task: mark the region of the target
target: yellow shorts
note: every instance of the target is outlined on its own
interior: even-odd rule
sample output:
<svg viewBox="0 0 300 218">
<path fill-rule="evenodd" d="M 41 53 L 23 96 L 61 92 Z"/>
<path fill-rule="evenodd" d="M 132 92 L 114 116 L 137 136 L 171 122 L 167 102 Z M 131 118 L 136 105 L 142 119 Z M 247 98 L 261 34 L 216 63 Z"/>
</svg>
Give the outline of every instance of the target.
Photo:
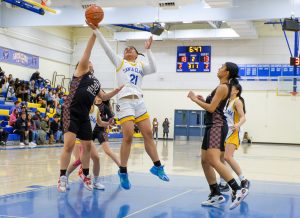
<svg viewBox="0 0 300 218">
<path fill-rule="evenodd" d="M 226 148 L 226 144 L 234 144 L 236 147 L 236 151 L 239 147 L 242 139 L 242 131 L 234 131 L 230 129 L 228 131 L 227 137 L 225 141 L 225 146 Z"/>
<path fill-rule="evenodd" d="M 147 112 L 146 106 L 143 99 L 128 99 L 122 98 L 118 100 L 118 102 L 116 111 L 117 116 L 119 120 L 120 124 L 122 124 L 128 121 L 133 121 L 136 123 L 137 123 L 148 118 L 149 118 L 149 114 Z"/>
</svg>

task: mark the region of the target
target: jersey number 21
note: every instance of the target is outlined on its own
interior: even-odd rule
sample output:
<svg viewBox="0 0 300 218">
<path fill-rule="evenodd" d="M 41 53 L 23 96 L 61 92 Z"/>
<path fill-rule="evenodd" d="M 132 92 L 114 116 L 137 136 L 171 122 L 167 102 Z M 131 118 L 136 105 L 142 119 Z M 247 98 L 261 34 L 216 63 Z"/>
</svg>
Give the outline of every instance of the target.
<svg viewBox="0 0 300 218">
<path fill-rule="evenodd" d="M 138 76 L 133 74 L 131 74 L 130 77 L 132 79 L 129 81 L 135 85 L 137 85 Z"/>
</svg>

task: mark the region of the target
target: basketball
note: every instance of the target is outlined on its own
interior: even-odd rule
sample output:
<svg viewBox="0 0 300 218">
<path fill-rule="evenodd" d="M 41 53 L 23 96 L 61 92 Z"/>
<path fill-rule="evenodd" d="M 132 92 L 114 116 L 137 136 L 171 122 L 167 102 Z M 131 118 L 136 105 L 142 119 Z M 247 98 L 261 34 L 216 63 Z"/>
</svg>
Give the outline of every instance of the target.
<svg viewBox="0 0 300 218">
<path fill-rule="evenodd" d="M 92 5 L 90 6 L 86 9 L 85 14 L 86 20 L 90 23 L 91 23 L 96 26 L 98 26 L 99 23 L 103 20 L 104 16 L 104 12 L 102 8 L 96 5 Z"/>
</svg>

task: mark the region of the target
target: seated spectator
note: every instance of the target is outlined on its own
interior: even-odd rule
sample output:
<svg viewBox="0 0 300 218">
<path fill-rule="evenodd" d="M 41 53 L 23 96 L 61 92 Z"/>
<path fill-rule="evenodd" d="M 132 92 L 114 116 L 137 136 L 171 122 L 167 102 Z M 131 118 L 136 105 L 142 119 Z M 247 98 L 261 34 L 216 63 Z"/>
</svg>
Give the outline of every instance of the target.
<svg viewBox="0 0 300 218">
<path fill-rule="evenodd" d="M 60 116 L 61 116 L 62 112 L 62 107 L 59 103 L 56 108 L 56 114 Z"/>
<path fill-rule="evenodd" d="M 41 121 L 41 128 L 50 138 L 50 129 L 49 118 L 46 114 L 45 118 Z"/>
<path fill-rule="evenodd" d="M 5 145 L 6 144 L 9 133 L 3 129 L 3 128 L 0 124 L 0 145 Z"/>
<path fill-rule="evenodd" d="M 9 99 L 14 98 L 12 97 L 17 97 L 15 95 L 14 82 L 15 81 L 11 80 L 8 85 L 7 88 L 7 94 L 6 98 Z"/>
<path fill-rule="evenodd" d="M 7 79 L 8 83 L 11 83 L 9 82 L 14 81 L 12 74 L 9 74 L 8 78 Z"/>
<path fill-rule="evenodd" d="M 32 118 L 32 115 L 30 114 L 28 114 L 28 130 L 32 132 L 32 141 L 36 146 L 37 142 L 38 134 L 36 126 L 36 124 Z"/>
<path fill-rule="evenodd" d="M 20 78 L 16 78 L 15 82 L 14 83 L 14 89 L 15 93 L 16 91 L 21 84 L 20 80 L 18 79 Z"/>
<path fill-rule="evenodd" d="M 26 101 L 27 103 L 28 99 L 28 89 L 26 89 L 26 85 L 23 83 L 22 82 L 21 86 L 18 87 L 16 91 L 16 96 L 17 98 L 21 98 L 23 100 L 21 101 Z"/>
<path fill-rule="evenodd" d="M 37 103 L 41 104 L 41 107 L 46 108 L 47 103 L 46 98 L 46 91 L 44 87 L 39 94 L 37 96 Z"/>
<path fill-rule="evenodd" d="M 33 117 L 33 122 L 35 123 L 37 134 L 37 144 L 42 145 L 46 144 L 46 139 L 47 133 L 43 130 L 41 128 L 41 119 L 37 118 L 39 117 L 35 114 Z M 34 120 L 34 116 L 35 116 L 36 116 L 36 120 L 35 118 Z"/>
<path fill-rule="evenodd" d="M 9 126 L 10 126 L 14 127 L 15 123 L 16 122 L 19 115 L 18 109 L 16 107 L 10 115 L 9 120 Z"/>
<path fill-rule="evenodd" d="M 14 110 L 15 109 L 17 109 L 18 113 L 21 112 L 21 102 L 17 100 L 17 101 L 14 102 L 14 106 L 11 108 L 9 113 L 11 114 Z"/>
<path fill-rule="evenodd" d="M 50 105 L 48 106 L 53 107 L 53 99 L 52 98 L 53 92 L 54 91 L 50 90 L 49 91 L 45 96 L 47 104 L 47 106 Z"/>
<path fill-rule="evenodd" d="M 37 72 L 33 73 L 30 79 L 31 82 L 32 80 L 35 81 L 35 86 L 36 88 L 43 87 L 45 86 L 45 82 L 43 78 L 40 76 L 40 72 L 36 71 Z"/>
<path fill-rule="evenodd" d="M 36 89 L 35 89 L 31 91 L 30 94 L 30 102 L 35 103 L 37 103 L 37 96 Z"/>
<path fill-rule="evenodd" d="M 23 148 L 27 145 L 29 144 L 32 148 L 36 146 L 37 145 L 33 142 L 32 141 L 32 131 L 31 133 L 28 129 L 28 121 L 26 117 L 26 113 L 24 111 L 19 118 L 17 120 L 14 127 L 14 133 L 20 135 L 20 147 Z M 29 142 L 31 143 L 28 143 L 28 139 L 29 137 Z"/>
<path fill-rule="evenodd" d="M 35 114 L 32 119 L 35 120 L 39 120 L 41 123 L 42 119 L 42 118 L 40 114 L 40 111 L 37 110 L 35 113 Z"/>
<path fill-rule="evenodd" d="M 26 103 L 22 105 L 21 108 L 21 112 L 19 112 L 19 116 L 21 116 L 22 113 L 26 113 L 26 118 L 28 118 L 28 111 L 26 105 L 25 106 Z"/>
<path fill-rule="evenodd" d="M 53 118 L 55 119 L 51 122 L 50 127 L 50 135 L 49 144 L 51 144 L 50 141 L 50 139 L 52 143 L 54 141 L 56 143 L 61 142 L 62 132 L 60 129 L 60 126 L 59 117 L 56 113 Z"/>
<path fill-rule="evenodd" d="M 248 133 L 249 132 L 245 132 L 243 138 L 242 142 L 245 143 L 252 144 L 252 142 L 251 138 Z"/>
<path fill-rule="evenodd" d="M 0 66 L 0 87 L 1 89 L 6 82 L 6 78 L 5 73 L 2 69 Z"/>
</svg>

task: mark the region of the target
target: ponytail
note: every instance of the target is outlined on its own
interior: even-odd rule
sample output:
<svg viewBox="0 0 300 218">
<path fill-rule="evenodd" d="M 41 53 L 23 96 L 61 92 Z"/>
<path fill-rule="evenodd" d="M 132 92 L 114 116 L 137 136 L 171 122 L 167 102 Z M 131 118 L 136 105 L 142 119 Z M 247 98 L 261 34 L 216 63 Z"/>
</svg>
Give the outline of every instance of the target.
<svg viewBox="0 0 300 218">
<path fill-rule="evenodd" d="M 241 101 L 242 101 L 243 105 L 243 110 L 245 114 L 246 112 L 245 105 L 245 101 L 243 97 L 241 96 L 242 92 L 242 87 L 239 82 L 236 83 L 231 86 L 233 86 L 239 91 L 237 95 L 237 98 L 238 96 Z"/>
</svg>

